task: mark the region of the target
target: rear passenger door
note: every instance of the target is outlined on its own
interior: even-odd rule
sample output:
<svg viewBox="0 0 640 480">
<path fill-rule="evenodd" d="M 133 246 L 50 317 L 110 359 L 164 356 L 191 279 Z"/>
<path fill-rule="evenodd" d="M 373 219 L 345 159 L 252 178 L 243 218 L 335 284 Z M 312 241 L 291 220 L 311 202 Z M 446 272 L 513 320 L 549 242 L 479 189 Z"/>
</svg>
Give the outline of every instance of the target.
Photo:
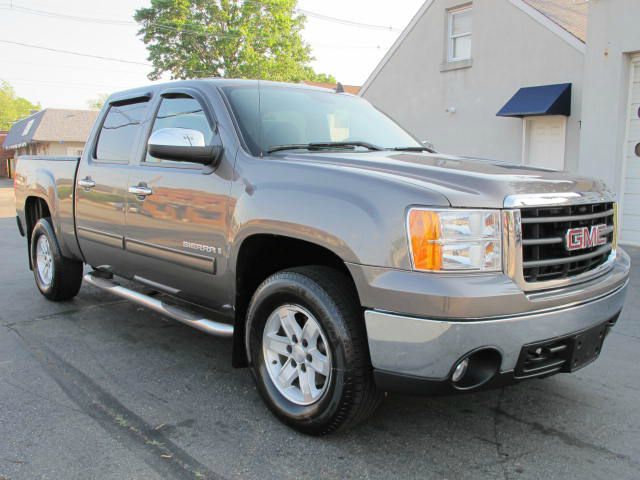
<svg viewBox="0 0 640 480">
<path fill-rule="evenodd" d="M 226 260 L 228 221 L 228 206 L 233 160 L 232 152 L 225 152 L 216 168 L 194 163 L 169 161 L 152 157 L 143 145 L 138 165 L 132 166 L 129 181 L 128 209 L 125 241 L 130 265 L 137 280 L 160 289 L 214 308 L 219 308 L 228 302 L 228 289 L 221 277 L 226 268 Z M 179 90 L 172 89 L 162 93 L 154 106 L 156 111 L 145 137 L 162 128 L 177 128 L 197 130 L 203 134 L 206 144 L 220 143 L 214 112 L 206 98 L 195 91 L 187 89 Z M 136 194 L 142 188 L 146 195 Z"/>
<path fill-rule="evenodd" d="M 125 217 L 128 184 L 129 166 L 133 159 L 141 138 L 141 128 L 147 116 L 148 98 L 144 97 L 115 102 L 110 105 L 97 133 L 94 137 L 93 144 L 88 147 L 80 164 L 76 179 L 75 214 L 78 241 L 86 262 L 95 267 L 110 267 L 113 272 L 127 277 L 129 272 L 124 249 Z"/>
</svg>

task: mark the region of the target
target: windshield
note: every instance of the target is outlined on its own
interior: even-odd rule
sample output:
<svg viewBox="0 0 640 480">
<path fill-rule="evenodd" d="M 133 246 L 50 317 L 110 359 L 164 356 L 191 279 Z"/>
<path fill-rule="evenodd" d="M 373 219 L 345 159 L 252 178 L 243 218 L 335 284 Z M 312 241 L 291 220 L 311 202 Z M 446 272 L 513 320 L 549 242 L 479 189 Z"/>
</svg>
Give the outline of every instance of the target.
<svg viewBox="0 0 640 480">
<path fill-rule="evenodd" d="M 223 91 L 227 98 L 236 118 L 245 141 L 252 154 L 256 156 L 266 153 L 278 146 L 339 143 L 344 144 L 327 148 L 362 148 L 357 145 L 348 146 L 344 143 L 368 144 L 383 148 L 406 147 L 420 147 L 420 143 L 388 117 L 383 114 L 362 98 L 349 95 L 301 88 L 276 86 L 264 86 L 250 85 L 246 86 L 223 87 Z"/>
</svg>

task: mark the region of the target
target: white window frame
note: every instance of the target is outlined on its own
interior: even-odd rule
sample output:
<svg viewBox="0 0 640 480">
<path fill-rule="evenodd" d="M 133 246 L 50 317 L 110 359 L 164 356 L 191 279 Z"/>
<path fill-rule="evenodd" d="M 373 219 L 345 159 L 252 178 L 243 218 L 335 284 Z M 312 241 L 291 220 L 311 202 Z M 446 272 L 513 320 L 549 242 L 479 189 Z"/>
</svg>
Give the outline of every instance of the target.
<svg viewBox="0 0 640 480">
<path fill-rule="evenodd" d="M 471 49 L 473 45 L 472 28 L 471 31 L 453 35 L 453 22 L 455 15 L 469 11 L 472 11 L 473 7 L 472 3 L 463 6 L 448 10 L 447 13 L 447 62 L 454 62 L 470 60 L 472 57 L 470 49 L 469 57 L 454 57 L 454 44 L 455 39 L 465 37 L 471 37 Z"/>
</svg>

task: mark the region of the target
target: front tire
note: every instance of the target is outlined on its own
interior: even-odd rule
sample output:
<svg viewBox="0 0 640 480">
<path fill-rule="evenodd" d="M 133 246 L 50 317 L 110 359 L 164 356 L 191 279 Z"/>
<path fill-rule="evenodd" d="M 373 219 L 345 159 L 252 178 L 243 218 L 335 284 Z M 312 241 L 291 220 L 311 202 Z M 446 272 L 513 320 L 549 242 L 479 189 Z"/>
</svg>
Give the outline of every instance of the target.
<svg viewBox="0 0 640 480">
<path fill-rule="evenodd" d="M 248 312 L 247 344 L 251 361 L 251 367 L 260 393 L 270 410 L 286 424 L 301 432 L 314 435 L 323 435 L 355 425 L 372 414 L 382 399 L 382 393 L 376 387 L 373 379 L 362 312 L 353 287 L 344 274 L 328 267 L 314 266 L 281 271 L 267 278 L 257 289 L 251 301 Z"/>
<path fill-rule="evenodd" d="M 62 256 L 51 222 L 50 218 L 41 218 L 32 230 L 30 252 L 35 281 L 38 288 L 43 296 L 52 301 L 61 301 L 68 300 L 76 296 L 81 286 L 83 273 L 83 263 L 66 258 Z"/>
</svg>

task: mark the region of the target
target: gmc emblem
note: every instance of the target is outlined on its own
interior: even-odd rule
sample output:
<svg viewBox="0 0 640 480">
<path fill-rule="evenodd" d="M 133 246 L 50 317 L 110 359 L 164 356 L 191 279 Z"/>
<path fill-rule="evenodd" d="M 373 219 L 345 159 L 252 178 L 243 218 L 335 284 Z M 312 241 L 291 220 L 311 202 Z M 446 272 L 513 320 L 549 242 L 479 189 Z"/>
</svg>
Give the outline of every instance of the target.
<svg viewBox="0 0 640 480">
<path fill-rule="evenodd" d="M 583 227 L 568 229 L 565 236 L 565 246 L 566 250 L 571 251 L 590 248 L 603 245 L 607 243 L 607 241 L 603 234 L 607 227 L 606 223 L 589 227 Z"/>
</svg>

